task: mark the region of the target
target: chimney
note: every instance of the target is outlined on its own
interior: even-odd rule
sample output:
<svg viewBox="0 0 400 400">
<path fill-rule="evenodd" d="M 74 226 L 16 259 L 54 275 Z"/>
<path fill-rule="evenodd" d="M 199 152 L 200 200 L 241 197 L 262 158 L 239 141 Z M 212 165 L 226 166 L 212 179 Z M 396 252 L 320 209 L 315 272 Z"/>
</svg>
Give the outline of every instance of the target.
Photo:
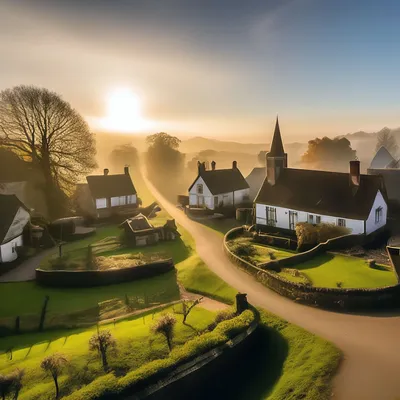
<svg viewBox="0 0 400 400">
<path fill-rule="evenodd" d="M 205 162 L 202 162 L 198 161 L 198 174 L 200 175 L 204 172 L 206 171 L 206 167 Z"/>
<path fill-rule="evenodd" d="M 232 169 L 237 169 L 237 161 L 233 161 L 232 165 Z"/>
<path fill-rule="evenodd" d="M 211 167 L 213 171 L 216 169 L 216 162 L 214 161 L 211 162 Z"/>
<path fill-rule="evenodd" d="M 124 169 L 124 173 L 125 175 L 129 175 L 129 166 L 125 166 Z"/>
<path fill-rule="evenodd" d="M 104 176 L 107 176 L 109 174 L 109 170 L 110 169 L 106 168 L 104 170 Z"/>
<path fill-rule="evenodd" d="M 350 163 L 350 176 L 349 174 L 350 182 L 350 186 L 357 188 L 360 186 L 360 161 L 358 160 L 351 160 Z"/>
</svg>

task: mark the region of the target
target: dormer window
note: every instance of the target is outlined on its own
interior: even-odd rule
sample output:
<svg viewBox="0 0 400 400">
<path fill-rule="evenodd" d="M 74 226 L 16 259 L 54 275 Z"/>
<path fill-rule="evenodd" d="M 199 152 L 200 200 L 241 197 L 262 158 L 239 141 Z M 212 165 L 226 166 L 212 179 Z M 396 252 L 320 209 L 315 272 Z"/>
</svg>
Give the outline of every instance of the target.
<svg viewBox="0 0 400 400">
<path fill-rule="evenodd" d="M 375 222 L 376 224 L 380 222 L 382 219 L 382 211 L 383 211 L 382 207 L 377 207 L 379 208 L 375 209 Z"/>
<path fill-rule="evenodd" d="M 203 194 L 203 184 L 197 184 L 197 193 L 199 194 Z"/>
</svg>

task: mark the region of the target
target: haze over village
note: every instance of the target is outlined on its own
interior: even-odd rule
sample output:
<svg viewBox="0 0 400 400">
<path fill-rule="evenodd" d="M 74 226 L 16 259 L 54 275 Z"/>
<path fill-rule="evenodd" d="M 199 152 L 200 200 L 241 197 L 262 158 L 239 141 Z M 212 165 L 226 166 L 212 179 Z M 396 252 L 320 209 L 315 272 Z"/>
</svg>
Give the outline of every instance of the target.
<svg viewBox="0 0 400 400">
<path fill-rule="evenodd" d="M 400 396 L 399 366 L 400 298 L 400 134 L 398 48 L 400 5 L 395 0 L 322 2 L 315 0 L 228 1 L 190 0 L 85 0 L 0 0 L 0 370 L 0 395 L 3 400 L 210 399 L 267 400 L 394 400 Z"/>
</svg>

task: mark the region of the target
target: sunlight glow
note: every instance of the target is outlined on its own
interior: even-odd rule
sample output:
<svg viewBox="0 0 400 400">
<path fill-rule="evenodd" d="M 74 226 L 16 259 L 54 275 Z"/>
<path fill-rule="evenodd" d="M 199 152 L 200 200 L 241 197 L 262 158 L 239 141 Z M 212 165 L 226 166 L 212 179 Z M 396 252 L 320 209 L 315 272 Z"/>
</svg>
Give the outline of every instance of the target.
<svg viewBox="0 0 400 400">
<path fill-rule="evenodd" d="M 107 116 L 101 120 L 101 125 L 103 129 L 112 131 L 125 132 L 125 133 L 142 131 L 152 127 L 152 122 L 144 119 L 141 114 L 141 105 L 140 98 L 128 88 L 120 88 L 112 91 L 107 98 Z"/>
</svg>

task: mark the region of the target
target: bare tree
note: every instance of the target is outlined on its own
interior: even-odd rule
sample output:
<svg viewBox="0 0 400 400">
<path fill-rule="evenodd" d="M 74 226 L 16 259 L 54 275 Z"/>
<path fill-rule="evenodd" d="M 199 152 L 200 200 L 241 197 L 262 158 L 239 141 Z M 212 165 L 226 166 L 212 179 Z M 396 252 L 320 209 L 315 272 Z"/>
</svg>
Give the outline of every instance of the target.
<svg viewBox="0 0 400 400">
<path fill-rule="evenodd" d="M 172 342 L 174 331 L 174 327 L 176 323 L 177 322 L 175 318 L 172 314 L 168 313 L 163 315 L 157 320 L 155 322 L 152 326 L 151 329 L 154 333 L 160 333 L 166 338 L 169 350 L 171 351 L 172 349 Z"/>
<path fill-rule="evenodd" d="M 185 324 L 187 318 L 192 309 L 202 301 L 203 297 L 201 297 L 193 301 L 184 300 L 182 303 L 183 319 L 183 324 Z"/>
<path fill-rule="evenodd" d="M 396 156 L 397 155 L 398 147 L 395 137 L 394 137 L 389 128 L 385 128 L 378 132 L 377 138 L 376 151 L 378 151 L 382 146 L 386 148 L 392 156 Z"/>
<path fill-rule="evenodd" d="M 99 331 L 98 329 L 97 333 L 93 334 L 89 341 L 89 349 L 92 351 L 97 351 L 100 355 L 102 362 L 104 371 L 107 372 L 108 368 L 108 364 L 107 353 L 110 348 L 114 348 L 116 346 L 116 342 L 114 338 L 109 330 Z"/>
<path fill-rule="evenodd" d="M 68 192 L 81 176 L 96 167 L 95 156 L 95 143 L 94 136 L 85 121 L 75 109 L 57 94 L 44 88 L 23 85 L 0 91 L 0 145 L 13 150 L 20 158 L 33 163 L 41 172 L 45 180 L 49 208 L 54 200 L 54 192 L 58 188 Z"/>
<path fill-rule="evenodd" d="M 43 359 L 41 363 L 41 367 L 43 370 L 51 375 L 54 381 L 56 392 L 56 400 L 59 396 L 59 391 L 58 378 L 64 366 L 68 361 L 66 357 L 61 354 L 55 353 L 55 354 L 48 356 Z"/>
</svg>

